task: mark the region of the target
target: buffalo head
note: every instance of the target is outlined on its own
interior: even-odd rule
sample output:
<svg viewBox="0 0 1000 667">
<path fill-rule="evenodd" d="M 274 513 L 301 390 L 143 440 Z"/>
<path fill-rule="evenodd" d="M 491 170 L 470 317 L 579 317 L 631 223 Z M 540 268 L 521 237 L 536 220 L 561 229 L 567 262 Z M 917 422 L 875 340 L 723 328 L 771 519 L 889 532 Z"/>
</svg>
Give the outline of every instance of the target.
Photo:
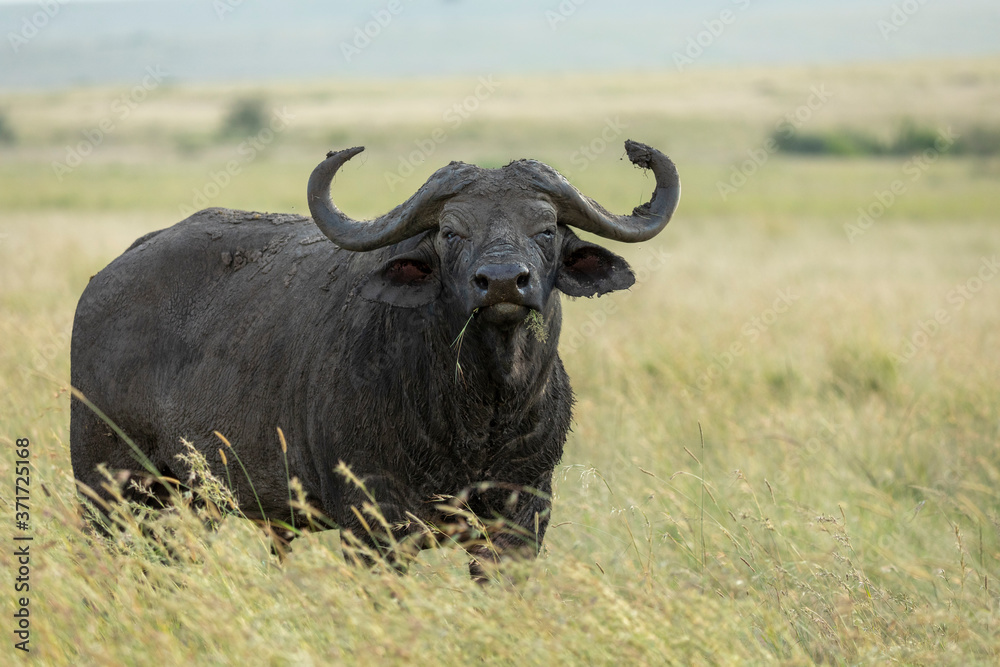
<svg viewBox="0 0 1000 667">
<path fill-rule="evenodd" d="M 405 307 L 423 306 L 439 298 L 448 298 L 465 318 L 475 312 L 485 321 L 501 326 L 515 326 L 533 310 L 544 311 L 554 288 L 570 296 L 593 296 L 632 286 L 635 277 L 625 260 L 606 249 L 577 238 L 570 226 L 618 241 L 639 242 L 657 235 L 669 221 L 679 201 L 680 185 L 676 169 L 668 157 L 648 146 L 628 140 L 625 145 L 630 161 L 653 172 L 657 184 L 650 201 L 627 215 L 614 215 L 575 188 L 553 168 L 533 160 L 517 160 L 500 169 L 485 169 L 456 161 L 440 169 L 407 201 L 375 220 L 356 221 L 343 214 L 331 201 L 328 186 L 342 164 L 363 150 L 359 147 L 331 153 L 313 172 L 308 183 L 308 202 L 315 222 L 334 243 L 349 251 L 369 251 L 397 244 L 394 253 L 363 285 L 363 297 Z"/>
</svg>

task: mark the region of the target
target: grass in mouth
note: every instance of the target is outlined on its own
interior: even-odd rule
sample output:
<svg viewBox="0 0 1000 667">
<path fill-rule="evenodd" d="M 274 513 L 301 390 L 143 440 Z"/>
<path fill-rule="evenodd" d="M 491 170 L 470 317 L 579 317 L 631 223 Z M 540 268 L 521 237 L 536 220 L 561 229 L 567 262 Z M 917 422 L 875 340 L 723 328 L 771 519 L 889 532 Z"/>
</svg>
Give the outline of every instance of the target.
<svg viewBox="0 0 1000 667">
<path fill-rule="evenodd" d="M 546 343 L 548 336 L 548 331 L 542 315 L 539 310 L 531 310 L 527 318 L 527 325 L 528 329 L 534 336 L 539 343 Z"/>
<path fill-rule="evenodd" d="M 452 348 L 456 348 L 455 378 L 456 384 L 462 374 L 460 359 L 462 344 L 468 327 L 479 308 L 474 308 L 472 312 L 460 331 L 451 345 Z"/>
</svg>

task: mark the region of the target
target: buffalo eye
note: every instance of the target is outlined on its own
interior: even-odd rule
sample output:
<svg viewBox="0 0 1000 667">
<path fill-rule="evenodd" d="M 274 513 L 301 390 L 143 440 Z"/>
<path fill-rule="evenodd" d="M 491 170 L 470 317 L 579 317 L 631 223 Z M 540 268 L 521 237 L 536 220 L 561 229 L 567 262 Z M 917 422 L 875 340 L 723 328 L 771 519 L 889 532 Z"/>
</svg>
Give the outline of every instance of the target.
<svg viewBox="0 0 1000 667">
<path fill-rule="evenodd" d="M 450 229 L 446 229 L 441 233 L 444 239 L 449 242 L 455 242 L 462 239 L 463 237 L 455 231 Z"/>
<path fill-rule="evenodd" d="M 547 229 L 535 234 L 533 238 L 540 242 L 545 242 L 549 241 L 554 238 L 555 234 L 553 230 Z"/>
</svg>

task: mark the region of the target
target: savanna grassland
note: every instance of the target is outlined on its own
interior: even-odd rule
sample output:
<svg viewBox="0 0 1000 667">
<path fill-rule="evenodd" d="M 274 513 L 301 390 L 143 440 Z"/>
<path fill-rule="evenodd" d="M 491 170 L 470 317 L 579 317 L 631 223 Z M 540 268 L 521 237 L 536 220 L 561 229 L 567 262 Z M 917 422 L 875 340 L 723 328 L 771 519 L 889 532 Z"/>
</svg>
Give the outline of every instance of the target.
<svg viewBox="0 0 1000 667">
<path fill-rule="evenodd" d="M 604 76 L 371 82 L 310 82 L 263 87 L 154 85 L 141 95 L 127 88 L 8 94 L 0 98 L 0 289 L 0 475 L 3 656 L 14 655 L 14 580 L 15 438 L 30 438 L 30 650 L 37 664 L 581 664 L 997 664 L 1000 654 L 1000 157 L 959 147 L 958 137 L 985 136 L 1000 126 L 1000 60 Z M 408 197 L 434 169 L 455 159 L 496 167 L 521 156 L 544 160 L 610 209 L 623 212 L 647 199 L 653 180 L 621 159 L 626 137 L 654 145 L 676 159 L 685 192 L 674 220 L 656 240 L 636 246 L 614 245 L 639 273 L 632 291 L 567 303 L 561 349 L 577 394 L 576 420 L 556 480 L 552 522 L 541 559 L 512 572 L 513 585 L 475 586 L 457 548 L 424 553 L 407 577 L 346 566 L 334 531 L 305 535 L 280 562 L 252 523 L 229 517 L 212 533 L 186 513 L 159 515 L 107 542 L 84 534 L 69 459 L 69 344 L 74 307 L 88 279 L 143 233 L 172 224 L 202 205 L 304 213 L 307 175 L 328 149 L 364 144 L 369 149 L 343 169 L 333 186 L 334 199 L 356 217 L 380 213 Z M 864 133 L 891 139 L 903 127 L 920 127 L 933 141 L 914 155 L 806 155 L 770 150 L 775 132 Z M 233 114 L 235 99 L 264 118 Z M 262 131 L 280 111 L 280 131 Z"/>
</svg>

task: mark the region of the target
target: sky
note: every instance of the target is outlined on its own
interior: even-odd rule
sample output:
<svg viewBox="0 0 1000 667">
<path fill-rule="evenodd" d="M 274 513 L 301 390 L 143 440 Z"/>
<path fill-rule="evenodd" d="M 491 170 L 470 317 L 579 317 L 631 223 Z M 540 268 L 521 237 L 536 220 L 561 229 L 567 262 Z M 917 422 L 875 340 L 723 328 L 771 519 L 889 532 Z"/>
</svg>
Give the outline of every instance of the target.
<svg viewBox="0 0 1000 667">
<path fill-rule="evenodd" d="M 0 0 L 0 90 L 37 89 L 128 83 L 150 67 L 161 68 L 174 82 L 267 81 L 296 79 L 394 77 L 666 69 L 901 60 L 1000 55 L 1000 3 L 995 0 L 823 0 L 712 0 L 697 3 L 668 0 L 375 0 L 340 2 L 316 0 L 122 0 L 118 1 L 46 0 L 16 3 Z"/>
</svg>

